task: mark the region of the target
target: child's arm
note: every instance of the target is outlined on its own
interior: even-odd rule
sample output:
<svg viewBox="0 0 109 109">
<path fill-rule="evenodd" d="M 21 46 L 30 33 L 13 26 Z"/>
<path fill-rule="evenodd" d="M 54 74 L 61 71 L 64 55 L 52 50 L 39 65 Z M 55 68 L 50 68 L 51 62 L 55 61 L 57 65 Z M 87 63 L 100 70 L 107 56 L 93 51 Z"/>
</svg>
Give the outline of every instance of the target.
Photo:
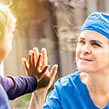
<svg viewBox="0 0 109 109">
<path fill-rule="evenodd" d="M 10 100 L 15 99 L 15 98 L 27 93 L 33 92 L 36 88 L 37 86 L 37 81 L 35 77 L 34 76 L 30 76 L 26 77 L 22 76 L 18 77 L 20 76 L 13 77 L 9 76 L 8 77 L 4 77 L 0 76 L 0 83 L 6 92 Z"/>
</svg>

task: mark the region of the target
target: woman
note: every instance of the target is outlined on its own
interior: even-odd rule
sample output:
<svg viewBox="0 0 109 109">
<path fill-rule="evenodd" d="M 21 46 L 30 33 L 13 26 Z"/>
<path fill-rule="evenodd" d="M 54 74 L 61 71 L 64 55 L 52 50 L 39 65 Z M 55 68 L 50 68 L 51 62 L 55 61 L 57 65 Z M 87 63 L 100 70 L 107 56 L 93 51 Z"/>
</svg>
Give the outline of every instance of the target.
<svg viewBox="0 0 109 109">
<path fill-rule="evenodd" d="M 75 73 L 67 76 L 60 79 L 56 82 L 53 90 L 47 97 L 46 102 L 43 108 L 46 109 L 98 109 L 100 108 L 109 109 L 109 14 L 97 12 L 95 12 L 88 16 L 81 29 L 80 36 L 79 35 L 76 51 L 76 60 L 78 71 Z M 45 92 L 43 88 L 43 91 L 41 90 L 36 100 L 30 104 L 30 108 L 31 107 L 35 108 L 33 103 L 37 102 L 37 106 L 38 105 L 40 109 L 43 104 L 39 103 L 43 101 L 47 91 L 47 88 Z"/>
</svg>

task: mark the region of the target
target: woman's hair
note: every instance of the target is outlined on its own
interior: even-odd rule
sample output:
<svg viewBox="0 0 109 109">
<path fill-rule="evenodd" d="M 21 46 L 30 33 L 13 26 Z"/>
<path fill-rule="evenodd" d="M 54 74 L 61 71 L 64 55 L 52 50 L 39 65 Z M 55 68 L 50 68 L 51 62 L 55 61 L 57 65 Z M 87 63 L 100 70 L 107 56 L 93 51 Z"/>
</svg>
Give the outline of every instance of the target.
<svg viewBox="0 0 109 109">
<path fill-rule="evenodd" d="M 0 38 L 1 40 L 4 36 L 5 32 L 8 32 L 6 33 L 13 31 L 14 31 L 15 26 L 16 22 L 16 19 L 12 13 L 9 7 L 2 4 L 0 4 Z"/>
</svg>

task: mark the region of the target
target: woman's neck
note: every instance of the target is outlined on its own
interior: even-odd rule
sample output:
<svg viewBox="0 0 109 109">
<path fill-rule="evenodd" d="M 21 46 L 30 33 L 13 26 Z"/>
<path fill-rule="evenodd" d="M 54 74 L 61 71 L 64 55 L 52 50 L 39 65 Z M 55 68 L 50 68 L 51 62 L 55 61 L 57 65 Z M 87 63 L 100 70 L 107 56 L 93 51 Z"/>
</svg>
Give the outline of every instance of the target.
<svg viewBox="0 0 109 109">
<path fill-rule="evenodd" d="M 81 72 L 80 78 L 81 77 L 82 77 L 81 80 L 82 82 L 86 84 L 86 85 L 92 87 L 90 88 L 95 90 L 92 90 L 98 93 L 109 93 L 109 70 L 107 72 L 103 72 L 99 73 L 101 72 L 97 73 L 99 72 L 94 73 L 96 72 L 91 73 L 87 73 Z"/>
<path fill-rule="evenodd" d="M 103 73 L 105 72 L 97 73 L 98 72 L 94 73 L 96 72 L 92 73 L 87 73 L 81 72 L 80 74 L 80 78 L 83 83 L 86 84 L 87 88 L 92 99 L 95 105 L 101 108 L 102 106 L 102 108 L 106 106 L 109 100 L 109 72 Z"/>
</svg>

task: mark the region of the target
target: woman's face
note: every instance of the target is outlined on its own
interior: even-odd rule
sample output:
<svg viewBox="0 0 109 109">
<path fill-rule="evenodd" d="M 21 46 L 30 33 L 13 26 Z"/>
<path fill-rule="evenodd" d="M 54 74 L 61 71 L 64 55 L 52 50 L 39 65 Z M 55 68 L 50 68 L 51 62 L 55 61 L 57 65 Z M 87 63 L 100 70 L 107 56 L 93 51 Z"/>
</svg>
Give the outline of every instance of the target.
<svg viewBox="0 0 109 109">
<path fill-rule="evenodd" d="M 12 40 L 13 36 L 12 31 L 9 32 L 4 34 L 4 38 L 2 39 L 0 39 L 0 65 L 1 63 L 8 55 L 12 47 Z"/>
<path fill-rule="evenodd" d="M 106 38 L 106 37 L 99 33 L 91 30 L 86 30 L 82 32 L 81 32 L 79 37 L 77 46 L 76 51 L 76 57 L 77 67 L 80 72 L 96 72 L 103 71 L 107 69 L 109 69 L 109 39 Z"/>
</svg>

